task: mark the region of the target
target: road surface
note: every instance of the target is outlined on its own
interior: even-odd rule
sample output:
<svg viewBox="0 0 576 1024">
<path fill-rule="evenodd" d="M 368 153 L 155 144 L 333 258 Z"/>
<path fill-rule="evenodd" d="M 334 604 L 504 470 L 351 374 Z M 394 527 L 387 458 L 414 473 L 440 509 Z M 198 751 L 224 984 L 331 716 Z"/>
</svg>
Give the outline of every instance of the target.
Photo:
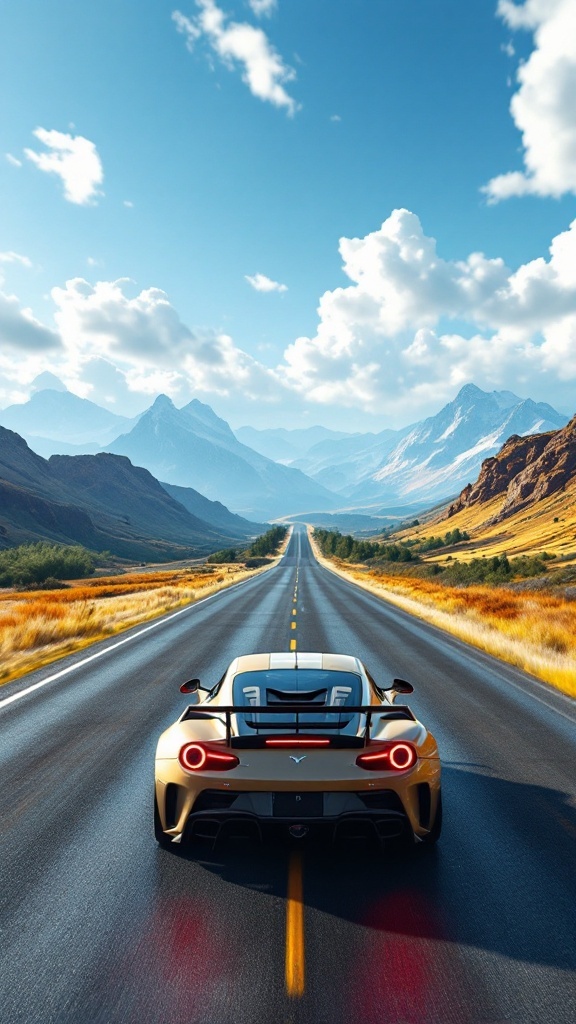
<svg viewBox="0 0 576 1024">
<path fill-rule="evenodd" d="M 279 567 L 147 627 L 138 627 L 0 690 L 1 889 L 0 1020 L 3 1024 L 507 1024 L 574 1024 L 576 1013 L 576 703 L 333 575 L 315 562 L 303 527 L 297 526 Z M 341 848 L 230 843 L 196 859 L 188 853 L 159 850 L 152 836 L 153 756 L 158 735 L 185 707 L 177 686 L 192 675 L 214 683 L 235 655 L 288 649 L 352 653 L 363 659 L 378 682 L 401 676 L 416 684 L 411 706 L 437 737 L 443 762 L 444 830 L 438 849 L 398 862 L 361 845 Z"/>
</svg>

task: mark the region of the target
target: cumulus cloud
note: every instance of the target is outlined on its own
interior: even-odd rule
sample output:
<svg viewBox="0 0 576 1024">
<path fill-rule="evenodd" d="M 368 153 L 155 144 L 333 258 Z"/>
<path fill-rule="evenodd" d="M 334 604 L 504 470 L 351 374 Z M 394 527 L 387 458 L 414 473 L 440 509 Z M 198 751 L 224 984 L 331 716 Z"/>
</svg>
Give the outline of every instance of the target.
<svg viewBox="0 0 576 1024">
<path fill-rule="evenodd" d="M 328 405 L 336 403 L 380 414 L 385 411 L 399 419 L 420 418 L 423 408 L 434 409 L 468 379 L 489 387 L 514 387 L 514 383 L 539 397 L 546 387 L 549 400 L 557 400 L 556 382 L 576 380 L 576 221 L 552 242 L 549 259 L 537 259 L 512 272 L 501 259 L 474 252 L 461 260 L 447 261 L 438 256 L 435 240 L 425 235 L 418 218 L 407 210 L 395 210 L 380 229 L 362 238 L 340 240 L 343 269 L 352 284 L 325 293 L 320 300 L 318 329 L 314 337 L 300 337 L 286 349 L 284 364 L 277 369 L 283 381 L 309 399 Z M 565 393 L 570 405 L 574 402 L 568 388 Z"/>
<path fill-rule="evenodd" d="M 218 330 L 192 329 L 185 323 L 165 292 L 157 288 L 140 289 L 130 280 L 88 282 L 79 277 L 52 291 L 57 331 L 43 326 L 11 296 L 0 299 L 0 333 L 19 357 L 0 357 L 0 376 L 13 374 L 10 395 L 44 368 L 56 373 L 77 393 L 132 414 L 139 412 L 161 390 L 181 404 L 200 394 L 229 414 L 253 400 L 256 413 L 268 402 L 300 409 L 322 407 L 321 418 L 342 416 L 342 409 L 356 409 L 361 416 L 387 417 L 388 423 L 400 426 L 435 411 L 469 380 L 487 389 L 511 389 L 571 411 L 576 379 L 576 221 L 552 240 L 548 255 L 511 270 L 502 260 L 476 252 L 459 259 L 445 260 L 413 212 L 395 209 L 379 229 L 359 238 L 341 238 L 340 251 L 348 285 L 327 292 L 320 298 L 318 327 L 313 337 L 298 337 L 286 350 L 279 365 L 269 368 L 238 347 L 229 335 Z"/>
<path fill-rule="evenodd" d="M 245 274 L 245 278 L 256 291 L 263 292 L 278 292 L 282 293 L 287 291 L 288 289 L 286 285 L 273 280 L 259 272 L 252 276 Z"/>
<path fill-rule="evenodd" d="M 90 284 L 81 277 L 67 282 L 65 288 L 53 288 L 52 295 L 57 309 L 55 318 L 64 343 L 71 357 L 84 362 L 103 358 L 120 368 L 125 374 L 131 389 L 151 393 L 163 390 L 173 395 L 179 388 L 225 395 L 241 390 L 249 397 L 262 396 L 268 390 L 278 388 L 272 373 L 235 345 L 229 335 L 213 330 L 192 331 L 181 319 L 165 292 L 156 288 L 145 289 L 134 295 L 132 283 L 126 280 Z"/>
<path fill-rule="evenodd" d="M 58 334 L 44 325 L 32 315 L 31 309 L 23 308 L 15 296 L 0 293 L 0 342 L 15 351 L 25 352 L 40 352 L 44 350 L 59 348 L 61 344 Z"/>
<path fill-rule="evenodd" d="M 255 15 L 259 17 L 262 16 L 270 16 L 277 7 L 277 0 L 249 0 L 249 5 Z"/>
<path fill-rule="evenodd" d="M 11 364 L 15 369 L 16 357 L 26 360 L 26 353 L 40 353 L 45 350 L 53 350 L 62 345 L 58 334 L 37 320 L 30 309 L 24 308 L 17 297 L 0 291 L 0 347 L 7 350 L 2 361 Z M 29 257 L 10 250 L 0 252 L 0 286 L 4 285 L 3 267 L 10 265 L 18 265 L 30 269 L 33 265 Z M 13 379 L 18 379 L 18 373 Z"/>
<path fill-rule="evenodd" d="M 24 150 L 26 156 L 39 170 L 56 175 L 61 179 L 64 187 L 64 196 L 69 202 L 80 205 L 92 204 L 100 194 L 99 187 L 103 180 L 103 167 L 95 144 L 82 136 L 74 136 L 54 130 L 47 130 L 40 127 L 35 130 L 33 134 L 46 148 L 47 152 L 38 152 L 28 148 Z"/>
<path fill-rule="evenodd" d="M 511 100 L 510 109 L 515 125 L 522 134 L 524 169 L 497 175 L 482 189 L 492 203 L 514 196 L 533 195 L 559 197 L 567 193 L 576 193 L 576 122 L 574 118 L 574 97 L 576 93 L 576 29 L 574 0 L 526 0 L 520 6 L 508 0 L 499 0 L 498 13 L 511 29 L 533 31 L 535 47 L 527 61 L 520 65 L 516 74 L 517 88 Z"/>
<path fill-rule="evenodd" d="M 246 23 L 227 22 L 225 12 L 218 7 L 214 0 L 195 0 L 201 12 L 194 18 L 188 18 L 178 10 L 173 12 L 172 17 L 178 31 L 185 36 L 187 48 L 191 51 L 202 37 L 226 67 L 231 70 L 238 66 L 241 70 L 242 79 L 255 97 L 286 110 L 292 116 L 298 108 L 296 101 L 289 95 L 284 86 L 295 79 L 295 71 L 284 62 L 262 29 Z M 263 11 L 268 4 L 264 1 Z"/>
</svg>

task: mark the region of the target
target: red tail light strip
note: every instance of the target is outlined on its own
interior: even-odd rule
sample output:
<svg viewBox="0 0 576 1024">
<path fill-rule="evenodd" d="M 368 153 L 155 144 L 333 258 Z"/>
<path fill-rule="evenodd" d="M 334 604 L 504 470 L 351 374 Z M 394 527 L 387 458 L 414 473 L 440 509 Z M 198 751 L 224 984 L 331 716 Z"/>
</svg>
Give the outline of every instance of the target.
<svg viewBox="0 0 576 1024">
<path fill-rule="evenodd" d="M 301 739 L 295 737 L 277 738 L 266 739 L 265 744 L 270 747 L 323 747 L 330 746 L 331 742 L 329 738 L 314 738 L 310 737 Z"/>
</svg>

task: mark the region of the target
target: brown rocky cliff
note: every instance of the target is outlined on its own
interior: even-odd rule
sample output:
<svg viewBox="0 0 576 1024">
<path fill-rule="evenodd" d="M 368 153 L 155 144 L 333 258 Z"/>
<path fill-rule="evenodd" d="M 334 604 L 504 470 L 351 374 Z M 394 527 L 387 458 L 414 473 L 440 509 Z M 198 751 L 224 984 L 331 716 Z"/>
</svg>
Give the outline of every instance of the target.
<svg viewBox="0 0 576 1024">
<path fill-rule="evenodd" d="M 500 494 L 504 495 L 517 476 L 536 462 L 551 441 L 559 431 L 521 437 L 514 434 L 507 440 L 498 454 L 483 461 L 477 481 L 466 486 L 447 512 L 449 518 L 463 509 L 475 504 L 487 502 Z"/>
<path fill-rule="evenodd" d="M 550 439 L 538 457 L 515 475 L 508 486 L 505 500 L 497 519 L 505 518 L 528 505 L 533 504 L 554 493 L 563 490 L 576 476 L 576 415 L 564 428 L 549 435 L 541 435 Z"/>
</svg>

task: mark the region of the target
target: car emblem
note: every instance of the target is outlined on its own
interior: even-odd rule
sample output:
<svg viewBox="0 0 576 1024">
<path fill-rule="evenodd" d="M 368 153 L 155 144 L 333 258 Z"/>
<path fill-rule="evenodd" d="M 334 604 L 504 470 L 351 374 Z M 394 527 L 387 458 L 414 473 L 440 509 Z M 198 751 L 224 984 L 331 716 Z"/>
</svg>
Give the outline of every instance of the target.
<svg viewBox="0 0 576 1024">
<path fill-rule="evenodd" d="M 303 755 L 299 757 L 293 756 L 295 755 L 290 755 L 290 759 L 294 761 L 297 765 L 298 764 L 305 759 L 307 755 Z"/>
</svg>

